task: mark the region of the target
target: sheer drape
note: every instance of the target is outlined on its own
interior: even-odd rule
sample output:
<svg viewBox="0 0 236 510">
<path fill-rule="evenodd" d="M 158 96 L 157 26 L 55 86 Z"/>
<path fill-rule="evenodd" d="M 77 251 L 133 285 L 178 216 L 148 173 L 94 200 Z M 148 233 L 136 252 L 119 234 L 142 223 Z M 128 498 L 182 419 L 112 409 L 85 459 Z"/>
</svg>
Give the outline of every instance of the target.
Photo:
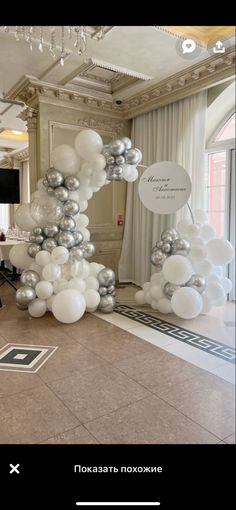
<svg viewBox="0 0 236 510">
<path fill-rule="evenodd" d="M 204 162 L 205 140 L 206 96 L 206 90 L 200 93 L 141 116 L 133 120 L 131 137 L 135 146 L 141 149 L 143 156 L 142 164 L 148 166 L 158 161 L 173 161 L 183 166 L 189 174 L 192 181 L 192 191 L 189 203 L 192 208 L 204 207 Z M 138 193 L 138 181 L 132 184 L 128 184 L 127 196 L 125 230 L 119 267 L 119 280 L 125 282 L 133 282 L 139 285 L 149 280 L 152 269 L 150 262 L 150 256 L 151 248 L 160 237 L 161 231 L 169 226 L 175 226 L 179 219 L 190 215 L 186 206 L 175 214 L 169 215 L 157 215 L 147 210 L 140 201 Z"/>
</svg>

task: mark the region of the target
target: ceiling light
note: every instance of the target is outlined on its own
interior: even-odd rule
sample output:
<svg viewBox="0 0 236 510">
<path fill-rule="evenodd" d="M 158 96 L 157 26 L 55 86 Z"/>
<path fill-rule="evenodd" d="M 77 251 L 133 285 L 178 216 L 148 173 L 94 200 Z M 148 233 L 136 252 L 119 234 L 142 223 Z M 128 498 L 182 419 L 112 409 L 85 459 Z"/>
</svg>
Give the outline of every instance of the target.
<svg viewBox="0 0 236 510">
<path fill-rule="evenodd" d="M 22 131 L 12 130 L 12 133 L 16 135 L 21 135 L 22 133 Z"/>
<path fill-rule="evenodd" d="M 16 27 L 3 26 L 2 30 L 9 33 L 14 34 L 16 40 L 20 42 L 22 40 L 28 43 L 30 49 L 32 52 L 35 44 L 38 50 L 42 53 L 47 45 L 52 58 L 60 58 L 60 63 L 63 67 L 65 58 L 68 54 L 65 49 L 65 41 L 72 41 L 75 49 L 78 55 L 87 54 L 87 44 L 88 36 L 95 38 L 99 41 L 104 38 L 106 27 L 66 26 L 14 26 Z M 49 35 L 49 45 L 45 40 L 46 35 Z M 59 54 L 58 51 L 58 46 L 59 48 Z"/>
</svg>

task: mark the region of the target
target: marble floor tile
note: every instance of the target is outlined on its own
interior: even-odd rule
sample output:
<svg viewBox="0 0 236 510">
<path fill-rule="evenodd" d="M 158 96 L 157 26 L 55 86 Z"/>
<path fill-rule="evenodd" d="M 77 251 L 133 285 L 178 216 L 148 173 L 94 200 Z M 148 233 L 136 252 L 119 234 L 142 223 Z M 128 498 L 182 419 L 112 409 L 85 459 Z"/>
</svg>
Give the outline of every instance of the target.
<svg viewBox="0 0 236 510">
<path fill-rule="evenodd" d="M 50 438 L 42 442 L 41 444 L 98 444 L 98 441 L 90 434 L 86 428 L 82 426 L 78 426 L 78 427 L 58 435 Z"/>
<path fill-rule="evenodd" d="M 36 373 L 24 373 L 16 372 L 0 371 L 0 398 L 9 395 L 11 395 L 42 385 L 42 381 Z"/>
<path fill-rule="evenodd" d="M 225 438 L 224 437 L 224 442 L 228 444 L 235 444 L 236 442 L 236 435 L 235 433 L 231 435 Z"/>
<path fill-rule="evenodd" d="M 214 369 L 210 370 L 211 373 L 235 385 L 236 383 L 235 365 L 231 364 L 226 362 L 221 365 L 220 365 Z"/>
</svg>

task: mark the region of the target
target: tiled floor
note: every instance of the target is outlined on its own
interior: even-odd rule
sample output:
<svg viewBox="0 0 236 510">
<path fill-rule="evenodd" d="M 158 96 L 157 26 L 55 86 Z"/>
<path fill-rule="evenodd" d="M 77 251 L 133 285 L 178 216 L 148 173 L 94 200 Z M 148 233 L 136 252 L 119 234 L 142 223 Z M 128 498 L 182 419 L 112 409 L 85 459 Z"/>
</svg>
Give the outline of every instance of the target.
<svg viewBox="0 0 236 510">
<path fill-rule="evenodd" d="M 15 307 L 14 292 L 7 284 L 0 291 L 7 306 L 0 311 L 0 348 L 9 343 L 31 345 L 51 345 L 59 347 L 37 373 L 0 372 L 0 443 L 76 443 L 80 444 L 105 443 L 235 443 L 234 386 L 230 381 L 233 376 L 233 365 L 207 353 L 181 343 L 165 334 L 153 330 L 115 313 L 98 317 L 87 313 L 77 324 L 62 325 L 49 314 L 39 319 L 30 319 L 27 312 L 21 312 Z M 227 344 L 227 337 L 221 338 L 214 336 L 213 325 L 219 330 L 215 317 L 205 332 L 201 318 L 199 327 L 201 331 L 197 331 L 198 321 L 184 326 Z M 227 310 L 227 317 L 219 313 L 218 318 L 221 323 L 221 331 L 231 331 L 232 327 L 223 326 L 224 321 L 233 322 L 232 314 Z M 183 349 L 191 349 L 188 353 L 180 351 L 179 342 Z M 205 358 L 200 363 L 199 356 Z M 210 357 L 208 364 L 205 356 Z M 228 364 L 232 371 L 230 375 Z"/>
</svg>

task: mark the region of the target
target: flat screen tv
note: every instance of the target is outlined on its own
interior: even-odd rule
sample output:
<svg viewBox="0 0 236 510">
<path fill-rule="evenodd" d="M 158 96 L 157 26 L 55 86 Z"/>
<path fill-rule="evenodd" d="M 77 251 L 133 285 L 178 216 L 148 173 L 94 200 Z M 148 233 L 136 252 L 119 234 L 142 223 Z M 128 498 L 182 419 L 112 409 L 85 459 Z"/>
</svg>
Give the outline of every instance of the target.
<svg viewBox="0 0 236 510">
<path fill-rule="evenodd" d="M 19 170 L 13 169 L 4 169 L 0 168 L 0 204 L 2 203 L 11 204 L 15 204 L 20 202 L 19 181 Z"/>
</svg>

